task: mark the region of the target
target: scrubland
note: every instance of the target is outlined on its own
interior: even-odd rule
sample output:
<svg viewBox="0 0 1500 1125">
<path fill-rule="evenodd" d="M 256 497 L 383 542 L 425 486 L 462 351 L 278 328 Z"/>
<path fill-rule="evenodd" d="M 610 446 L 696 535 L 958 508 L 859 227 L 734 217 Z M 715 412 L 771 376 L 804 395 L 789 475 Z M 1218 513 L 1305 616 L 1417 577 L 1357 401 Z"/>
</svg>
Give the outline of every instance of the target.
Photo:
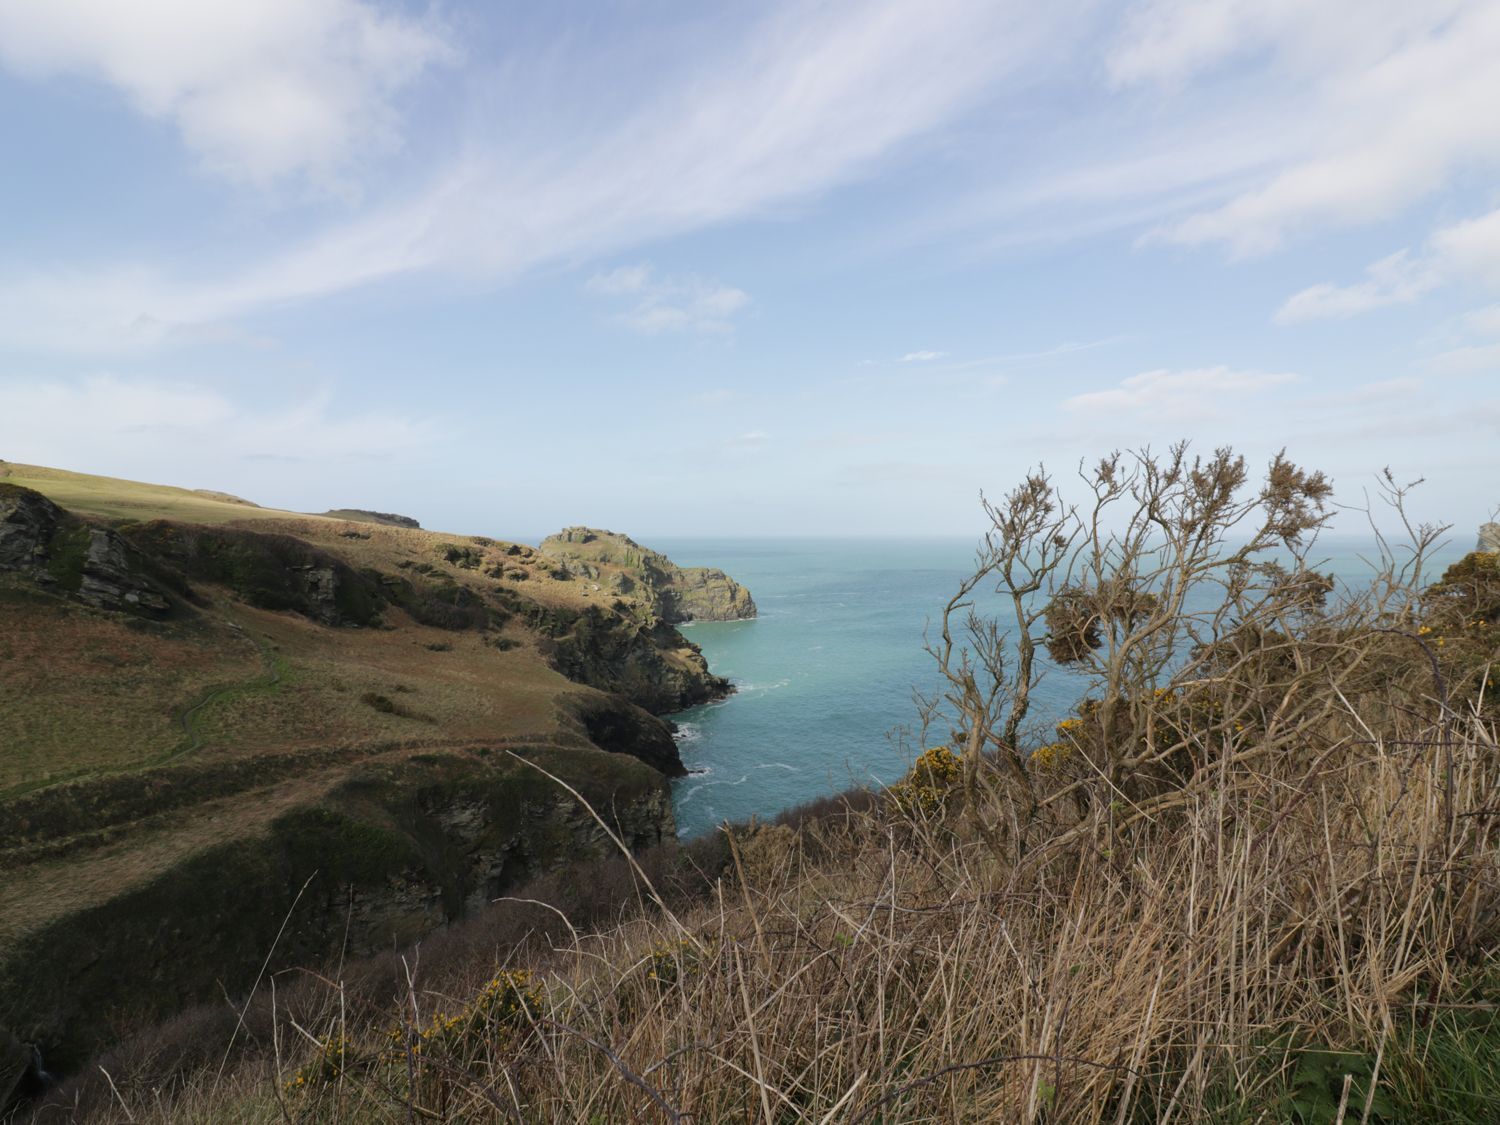
<svg viewBox="0 0 1500 1125">
<path fill-rule="evenodd" d="M 1368 585 L 1344 590 L 1315 572 L 1315 536 L 1327 521 L 1327 483 L 1278 459 L 1258 481 L 1229 452 L 1193 460 L 1182 451 L 1113 459 L 1083 473 L 1084 506 L 1071 508 L 1042 473 L 987 508 L 994 531 L 974 571 L 931 632 L 944 690 L 923 704 L 908 778 L 887 792 L 859 792 L 682 845 L 556 872 L 424 944 L 371 959 L 267 977 L 248 1001 L 205 1007 L 135 1036 L 50 1095 L 37 1118 L 232 1121 L 1416 1122 L 1500 1120 L 1500 754 L 1490 673 L 1500 632 L 1500 554 L 1472 554 L 1434 584 L 1421 565 L 1440 530 L 1403 523 L 1404 489 L 1387 482 L 1402 540 L 1384 540 Z M 1071 666 L 1089 685 L 1075 711 L 1055 724 L 1031 714 L 1031 691 L 1048 663 Z M 978 591 L 996 592 L 1011 614 L 1004 622 L 973 612 Z"/>
</svg>

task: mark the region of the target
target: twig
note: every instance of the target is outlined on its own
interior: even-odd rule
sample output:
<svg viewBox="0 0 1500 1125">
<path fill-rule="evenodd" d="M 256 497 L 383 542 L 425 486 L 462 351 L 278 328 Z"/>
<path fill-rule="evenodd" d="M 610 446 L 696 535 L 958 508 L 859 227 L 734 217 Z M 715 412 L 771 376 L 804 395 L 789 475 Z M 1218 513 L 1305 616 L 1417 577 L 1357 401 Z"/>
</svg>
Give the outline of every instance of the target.
<svg viewBox="0 0 1500 1125">
<path fill-rule="evenodd" d="M 952 1073 L 983 1068 L 1006 1063 L 1023 1061 L 1064 1062 L 1105 1070 L 1126 1072 L 1140 1078 L 1147 1077 L 1143 1073 L 1123 1064 L 1108 1064 L 1074 1056 L 1036 1053 L 1024 1053 L 993 1056 L 970 1062 L 949 1065 L 903 1085 L 867 1106 L 850 1119 L 849 1125 L 857 1125 L 873 1116 L 881 1107 L 916 1088 L 932 1084 Z"/>
<path fill-rule="evenodd" d="M 667 1102 L 663 1095 L 630 1068 L 613 1050 L 579 1030 L 554 1019 L 544 1018 L 540 1022 L 553 1026 L 576 1037 L 602 1053 L 628 1082 L 645 1092 L 674 1125 L 679 1125 L 686 1115 L 676 1109 Z"/>
</svg>

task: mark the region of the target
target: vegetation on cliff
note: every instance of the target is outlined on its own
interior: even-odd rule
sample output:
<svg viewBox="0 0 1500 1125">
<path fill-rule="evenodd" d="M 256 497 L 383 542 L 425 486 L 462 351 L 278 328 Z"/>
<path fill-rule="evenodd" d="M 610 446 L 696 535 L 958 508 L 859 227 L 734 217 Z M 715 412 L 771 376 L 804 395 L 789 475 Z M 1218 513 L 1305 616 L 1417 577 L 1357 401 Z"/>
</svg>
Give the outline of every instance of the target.
<svg viewBox="0 0 1500 1125">
<path fill-rule="evenodd" d="M 143 485 L 8 463 L 0 466 L 0 1006 L 0 1030 L 41 1047 L 51 1068 L 65 1072 L 139 1022 L 164 1018 L 199 1000 L 247 992 L 262 973 L 391 947 L 470 914 L 527 879 L 614 847 L 610 833 L 636 848 L 674 836 L 668 779 L 684 772 L 668 725 L 655 716 L 728 690 L 676 629 L 549 579 L 555 564 L 524 545 L 426 532 L 389 517 L 365 523 L 264 509 L 220 494 Z M 541 766 L 606 813 L 602 825 L 536 768 Z"/>
<path fill-rule="evenodd" d="M 750 592 L 719 569 L 701 567 L 681 568 L 661 553 L 645 548 L 625 535 L 576 525 L 543 540 L 539 549 L 545 555 L 565 561 L 569 577 L 574 574 L 591 588 L 643 599 L 656 619 L 671 625 L 697 621 L 728 621 L 754 618 L 758 612 Z"/>
<path fill-rule="evenodd" d="M 1090 504 L 1071 509 L 1041 473 L 989 509 L 995 532 L 975 578 L 952 601 L 933 646 L 948 689 L 925 710 L 932 739 L 908 778 L 888 793 L 858 793 L 640 860 L 627 900 L 544 882 L 473 920 L 475 940 L 422 953 L 299 986 L 284 1008 L 262 1002 L 254 1036 L 227 1075 L 217 1047 L 197 1072 L 180 1030 L 162 1028 L 106 1061 L 112 1084 L 85 1079 L 55 1097 L 144 1120 L 198 1118 L 358 1120 L 1173 1121 L 1488 1121 L 1500 1114 L 1500 821 L 1496 710 L 1487 685 L 1500 637 L 1500 574 L 1491 555 L 1471 556 L 1430 586 L 1420 568 L 1437 530 L 1417 527 L 1362 589 L 1335 589 L 1311 567 L 1310 541 L 1326 517 L 1326 481 L 1278 460 L 1260 483 L 1228 452 L 1198 461 L 1177 450 L 1167 458 L 1109 459 L 1092 472 Z M 1047 658 L 1073 665 L 1090 685 L 1076 711 L 1053 728 L 1028 716 L 1036 675 Z M 1015 618 L 1003 627 L 972 603 L 988 587 Z"/>
</svg>

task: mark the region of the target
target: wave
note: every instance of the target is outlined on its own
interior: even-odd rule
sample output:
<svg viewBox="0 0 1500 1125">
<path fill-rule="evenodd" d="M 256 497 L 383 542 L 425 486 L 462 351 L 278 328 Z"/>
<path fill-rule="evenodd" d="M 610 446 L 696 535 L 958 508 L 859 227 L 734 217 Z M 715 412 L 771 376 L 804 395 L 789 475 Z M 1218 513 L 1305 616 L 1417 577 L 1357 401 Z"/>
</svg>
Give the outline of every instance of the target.
<svg viewBox="0 0 1500 1125">
<path fill-rule="evenodd" d="M 743 693 L 770 691 L 789 686 L 791 682 L 790 678 L 784 678 L 770 683 L 736 682 L 735 686 L 738 692 Z"/>
<path fill-rule="evenodd" d="M 703 782 L 693 786 L 675 800 L 678 807 L 686 804 L 693 799 L 696 794 L 705 789 L 717 787 L 734 787 L 745 783 L 750 779 L 748 773 L 735 781 L 709 782 Z"/>
</svg>

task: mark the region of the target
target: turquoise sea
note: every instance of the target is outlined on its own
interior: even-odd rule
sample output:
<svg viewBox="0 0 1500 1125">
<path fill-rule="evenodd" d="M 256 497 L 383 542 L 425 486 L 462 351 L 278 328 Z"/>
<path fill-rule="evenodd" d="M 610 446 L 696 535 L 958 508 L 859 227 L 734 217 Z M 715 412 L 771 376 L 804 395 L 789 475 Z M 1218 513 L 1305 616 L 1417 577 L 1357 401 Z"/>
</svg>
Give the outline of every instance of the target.
<svg viewBox="0 0 1500 1125">
<path fill-rule="evenodd" d="M 727 820 L 772 816 L 790 806 L 858 784 L 887 783 L 901 777 L 914 753 L 897 732 L 918 722 L 913 689 L 931 690 L 937 683 L 932 659 L 923 651 L 924 633 L 973 564 L 975 540 L 670 539 L 658 537 L 649 544 L 683 566 L 718 566 L 750 589 L 761 615 L 755 621 L 691 624 L 684 632 L 701 647 L 713 670 L 734 682 L 738 691 L 726 700 L 675 715 L 683 760 L 692 774 L 674 783 L 677 821 L 681 836 L 696 836 Z M 1345 582 L 1358 582 L 1369 574 L 1370 541 L 1326 539 L 1316 556 Z M 1040 689 L 1037 709 L 1042 719 L 1060 718 L 1080 694 L 1079 681 L 1051 673 Z M 1456 538 L 1433 559 L 1434 575 L 1469 548 L 1469 536 Z"/>
</svg>

